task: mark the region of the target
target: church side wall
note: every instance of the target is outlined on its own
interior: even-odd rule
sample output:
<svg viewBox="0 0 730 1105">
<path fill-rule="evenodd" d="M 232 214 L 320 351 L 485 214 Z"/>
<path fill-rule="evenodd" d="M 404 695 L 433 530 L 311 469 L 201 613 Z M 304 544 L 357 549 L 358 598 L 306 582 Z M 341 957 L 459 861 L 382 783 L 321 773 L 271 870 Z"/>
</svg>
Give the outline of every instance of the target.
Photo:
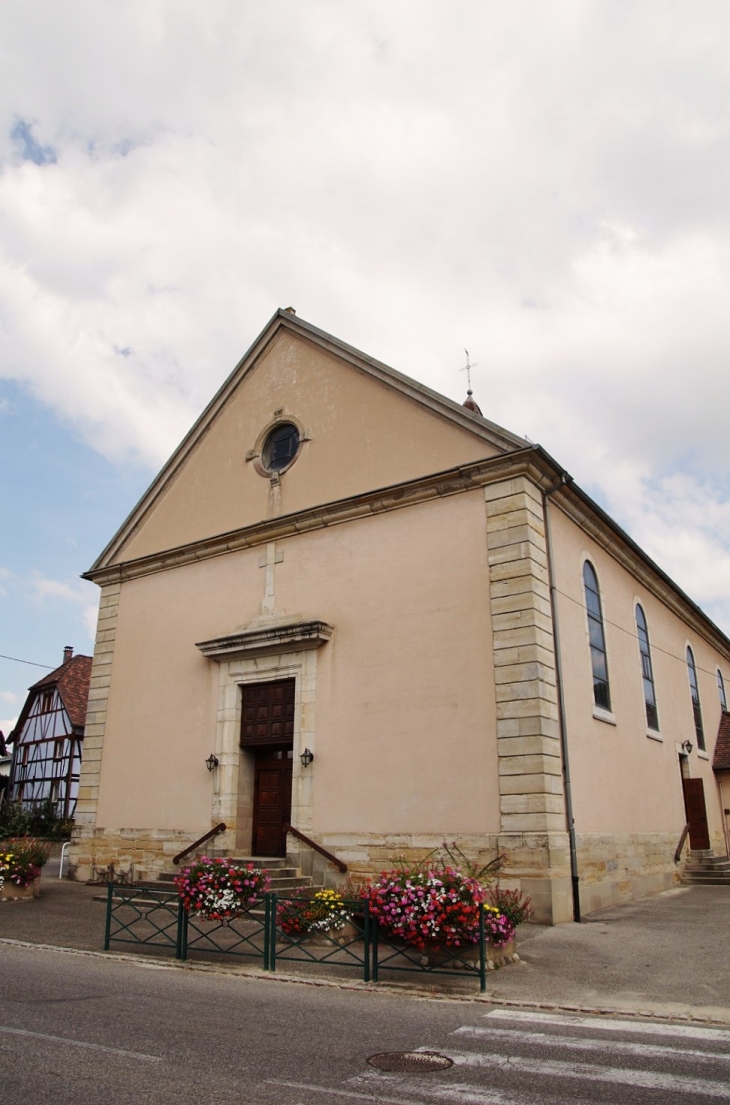
<svg viewBox="0 0 730 1105">
<path fill-rule="evenodd" d="M 560 510 L 552 507 L 551 515 L 568 740 L 583 912 L 587 912 L 619 901 L 643 896 L 674 885 L 679 874 L 673 858 L 685 821 L 680 765 L 681 744 L 688 739 L 694 747 L 686 762 L 690 776 L 703 779 L 711 842 L 717 854 L 726 854 L 725 837 L 718 790 L 711 766 L 721 712 L 716 677 L 718 666 L 729 686 L 730 663 Z M 593 683 L 583 580 L 583 564 L 587 557 L 594 567 L 600 587 L 611 698 L 611 711 L 594 710 Z M 641 603 L 647 622 L 659 720 L 659 732 L 648 730 L 635 613 L 636 604 Z M 695 654 L 706 742 L 705 754 L 698 749 L 685 659 L 687 643 Z"/>
</svg>

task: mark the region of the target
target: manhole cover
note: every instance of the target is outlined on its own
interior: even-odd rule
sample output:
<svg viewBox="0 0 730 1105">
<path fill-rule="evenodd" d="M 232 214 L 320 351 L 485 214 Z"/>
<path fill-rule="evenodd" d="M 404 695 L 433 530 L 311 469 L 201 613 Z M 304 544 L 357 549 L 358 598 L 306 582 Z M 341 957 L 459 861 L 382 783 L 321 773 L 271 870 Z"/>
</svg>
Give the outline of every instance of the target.
<svg viewBox="0 0 730 1105">
<path fill-rule="evenodd" d="M 453 1060 L 436 1052 L 421 1051 L 409 1052 L 380 1053 L 369 1057 L 367 1061 L 370 1065 L 387 1072 L 416 1073 L 427 1073 L 446 1069 L 453 1066 Z"/>
</svg>

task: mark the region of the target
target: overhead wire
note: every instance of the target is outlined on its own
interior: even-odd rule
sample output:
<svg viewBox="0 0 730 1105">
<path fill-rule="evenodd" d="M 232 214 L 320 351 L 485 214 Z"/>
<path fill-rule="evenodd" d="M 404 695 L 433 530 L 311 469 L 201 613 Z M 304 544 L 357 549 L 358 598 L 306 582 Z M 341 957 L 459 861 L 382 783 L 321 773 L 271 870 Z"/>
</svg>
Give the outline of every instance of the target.
<svg viewBox="0 0 730 1105">
<path fill-rule="evenodd" d="M 602 614 L 603 621 L 631 637 L 638 642 L 639 638 L 637 633 L 614 621 L 607 617 L 604 610 Z M 650 647 L 652 651 L 659 652 L 684 664 L 686 663 L 686 657 L 680 656 L 663 648 L 650 639 Z M 563 591 L 556 587 L 556 591 L 565 598 L 584 609 L 585 605 L 583 601 Z M 706 669 L 696 663 L 697 669 L 716 678 L 717 669 L 713 670 Z"/>
<path fill-rule="evenodd" d="M 43 664 L 37 662 L 29 661 L 0 653 L 0 659 L 4 659 L 29 665 L 43 668 L 47 670 L 52 670 L 52 666 Z"/>
</svg>

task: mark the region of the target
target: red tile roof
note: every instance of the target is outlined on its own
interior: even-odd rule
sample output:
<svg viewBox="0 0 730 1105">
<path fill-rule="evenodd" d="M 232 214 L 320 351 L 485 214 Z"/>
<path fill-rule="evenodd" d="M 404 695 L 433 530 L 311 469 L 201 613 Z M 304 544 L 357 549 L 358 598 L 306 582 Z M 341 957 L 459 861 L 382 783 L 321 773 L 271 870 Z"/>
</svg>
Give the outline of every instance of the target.
<svg viewBox="0 0 730 1105">
<path fill-rule="evenodd" d="M 713 769 L 719 771 L 730 770 L 730 713 L 726 711 L 722 711 L 713 761 Z"/>
<path fill-rule="evenodd" d="M 29 701 L 35 696 L 34 692 L 47 687 L 56 686 L 72 725 L 76 728 L 84 728 L 88 700 L 92 660 L 92 656 L 76 655 L 29 688 Z"/>
</svg>

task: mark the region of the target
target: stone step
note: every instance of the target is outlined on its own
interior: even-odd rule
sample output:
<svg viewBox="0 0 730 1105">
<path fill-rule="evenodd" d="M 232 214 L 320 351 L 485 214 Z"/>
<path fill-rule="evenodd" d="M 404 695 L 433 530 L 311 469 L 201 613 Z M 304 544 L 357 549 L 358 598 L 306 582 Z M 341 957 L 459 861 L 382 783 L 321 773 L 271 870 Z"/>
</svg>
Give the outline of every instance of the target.
<svg viewBox="0 0 730 1105">
<path fill-rule="evenodd" d="M 303 876 L 299 875 L 294 877 L 280 878 L 282 879 L 271 877 L 269 890 L 277 894 L 286 890 L 292 890 L 307 889 L 312 887 L 312 880 L 311 876 Z"/>
<path fill-rule="evenodd" d="M 244 855 L 238 856 L 222 851 L 214 851 L 209 854 L 209 858 L 225 858 L 236 864 L 245 865 L 251 863 L 254 867 L 271 869 L 286 866 L 287 862 L 286 857 L 282 856 L 258 856 Z"/>
<path fill-rule="evenodd" d="M 684 885 L 724 885 L 730 887 L 730 872 L 726 874 L 705 874 L 683 875 L 681 880 Z"/>
<path fill-rule="evenodd" d="M 280 866 L 267 868 L 271 873 L 271 878 L 282 879 L 287 878 L 298 877 L 300 873 L 298 868 L 280 865 Z M 163 871 L 158 874 L 158 880 L 161 882 L 167 882 L 172 883 L 175 878 L 179 875 L 180 871 Z M 235 865 L 241 865 L 241 861 L 235 860 Z"/>
</svg>

